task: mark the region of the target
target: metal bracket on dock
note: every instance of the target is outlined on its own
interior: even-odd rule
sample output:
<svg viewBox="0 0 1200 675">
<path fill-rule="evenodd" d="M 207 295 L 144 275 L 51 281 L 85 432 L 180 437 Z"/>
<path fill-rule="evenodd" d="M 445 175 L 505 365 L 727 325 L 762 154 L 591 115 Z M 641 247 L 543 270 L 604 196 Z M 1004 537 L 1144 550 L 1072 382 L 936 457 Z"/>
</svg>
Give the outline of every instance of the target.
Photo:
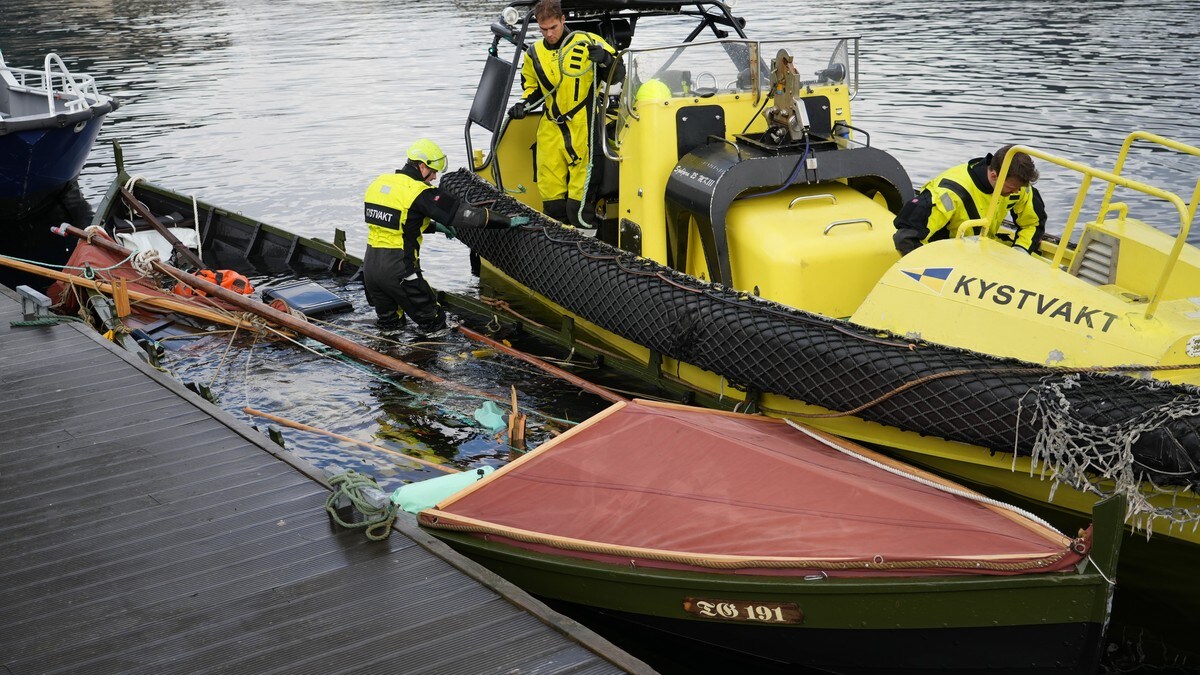
<svg viewBox="0 0 1200 675">
<path fill-rule="evenodd" d="M 15 289 L 21 297 L 23 317 L 25 321 L 31 321 L 50 318 L 54 315 L 49 311 L 52 303 L 50 298 L 26 285 L 20 285 Z"/>
</svg>

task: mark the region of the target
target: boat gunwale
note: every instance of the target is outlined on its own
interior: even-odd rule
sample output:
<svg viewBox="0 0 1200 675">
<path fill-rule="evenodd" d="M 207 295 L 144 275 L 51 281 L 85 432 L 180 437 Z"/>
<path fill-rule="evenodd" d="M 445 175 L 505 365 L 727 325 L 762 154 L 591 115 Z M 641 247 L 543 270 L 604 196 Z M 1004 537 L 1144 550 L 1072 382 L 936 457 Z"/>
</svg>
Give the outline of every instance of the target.
<svg viewBox="0 0 1200 675">
<path fill-rule="evenodd" d="M 980 586 L 1008 588 L 1082 586 L 1108 590 L 1111 586 L 1108 579 L 1093 570 L 1067 570 L 1046 574 L 986 575 L 965 575 L 829 576 L 821 575 L 819 579 L 794 576 L 737 573 L 623 565 L 590 559 L 574 558 L 518 547 L 506 542 L 480 537 L 468 532 L 439 529 L 427 525 L 417 518 L 417 525 L 434 536 L 491 557 L 503 557 L 513 561 L 524 560 L 564 573 L 573 569 L 581 570 L 580 574 L 626 585 L 659 586 L 666 582 L 682 587 L 704 586 L 724 590 L 744 588 L 749 592 L 775 592 L 774 587 L 794 587 L 797 594 L 819 593 L 840 594 L 856 593 L 872 587 L 887 586 L 899 593 L 921 594 L 947 586 L 946 591 L 968 591 Z"/>
</svg>

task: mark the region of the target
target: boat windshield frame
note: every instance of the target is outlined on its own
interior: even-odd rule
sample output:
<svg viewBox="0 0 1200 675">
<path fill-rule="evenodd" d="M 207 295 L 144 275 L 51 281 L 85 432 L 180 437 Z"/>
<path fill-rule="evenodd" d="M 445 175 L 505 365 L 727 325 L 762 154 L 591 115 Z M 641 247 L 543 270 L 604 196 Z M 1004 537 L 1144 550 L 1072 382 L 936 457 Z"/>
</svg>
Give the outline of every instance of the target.
<svg viewBox="0 0 1200 675">
<path fill-rule="evenodd" d="M 822 69 L 813 73 L 813 79 L 800 78 L 803 87 L 844 84 L 852 101 L 857 95 L 860 75 L 859 64 L 861 36 L 856 34 L 836 34 L 781 39 L 755 40 L 730 38 L 704 41 L 692 41 L 661 46 L 623 50 L 617 55 L 625 61 L 625 81 L 619 82 L 611 81 L 614 70 L 606 83 L 605 96 L 613 96 L 613 88 L 618 84 L 623 85 L 620 93 L 621 113 L 638 120 L 634 104 L 639 86 L 626 86 L 629 82 L 638 80 L 641 63 L 638 58 L 660 52 L 673 52 L 650 77 L 640 80 L 656 79 L 659 74 L 676 65 L 690 65 L 690 61 L 680 57 L 687 50 L 695 51 L 720 46 L 729 57 L 731 65 L 737 67 L 739 60 L 745 62 L 748 72 L 740 72 L 725 86 L 721 86 L 721 80 L 713 73 L 701 70 L 692 81 L 698 86 L 690 92 L 687 84 L 674 95 L 706 97 L 719 93 L 752 94 L 757 105 L 770 87 L 770 63 L 777 56 L 780 49 L 788 48 L 793 58 L 803 58 L 796 47 L 829 42 L 833 45 Z M 741 55 L 733 54 L 742 46 L 746 52 Z M 703 87 L 704 82 L 711 80 L 713 87 Z M 840 72 L 835 72 L 835 63 L 842 66 Z M 800 73 L 809 72 L 800 67 Z"/>
</svg>

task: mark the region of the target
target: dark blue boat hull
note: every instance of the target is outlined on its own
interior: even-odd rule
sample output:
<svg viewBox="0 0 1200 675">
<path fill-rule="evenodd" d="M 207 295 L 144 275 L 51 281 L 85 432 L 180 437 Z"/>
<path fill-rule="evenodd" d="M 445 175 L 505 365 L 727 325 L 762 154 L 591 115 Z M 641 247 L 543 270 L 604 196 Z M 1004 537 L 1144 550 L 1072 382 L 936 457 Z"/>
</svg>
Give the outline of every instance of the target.
<svg viewBox="0 0 1200 675">
<path fill-rule="evenodd" d="M 45 128 L 23 130 L 0 135 L 0 219 L 6 220 L 23 218 L 44 208 L 55 199 L 64 186 L 78 176 L 102 126 L 104 115 L 100 114 L 67 126 L 57 126 L 58 120 L 49 119 Z"/>
</svg>

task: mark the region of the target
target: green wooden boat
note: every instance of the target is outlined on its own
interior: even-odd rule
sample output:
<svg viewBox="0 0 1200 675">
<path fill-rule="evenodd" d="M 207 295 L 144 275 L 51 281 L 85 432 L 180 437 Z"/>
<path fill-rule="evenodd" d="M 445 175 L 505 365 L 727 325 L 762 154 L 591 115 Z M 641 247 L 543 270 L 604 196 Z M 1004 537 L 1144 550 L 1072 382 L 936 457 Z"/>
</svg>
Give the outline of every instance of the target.
<svg viewBox="0 0 1200 675">
<path fill-rule="evenodd" d="M 419 523 L 451 546 L 540 597 L 590 608 L 644 627 L 767 661 L 848 672 L 1096 672 L 1109 605 L 1124 511 L 1121 499 L 1097 505 L 1095 528 L 1068 539 L 1034 518 L 954 484 L 832 436 L 762 417 L 638 401 L 618 404 L 419 515 Z"/>
</svg>

